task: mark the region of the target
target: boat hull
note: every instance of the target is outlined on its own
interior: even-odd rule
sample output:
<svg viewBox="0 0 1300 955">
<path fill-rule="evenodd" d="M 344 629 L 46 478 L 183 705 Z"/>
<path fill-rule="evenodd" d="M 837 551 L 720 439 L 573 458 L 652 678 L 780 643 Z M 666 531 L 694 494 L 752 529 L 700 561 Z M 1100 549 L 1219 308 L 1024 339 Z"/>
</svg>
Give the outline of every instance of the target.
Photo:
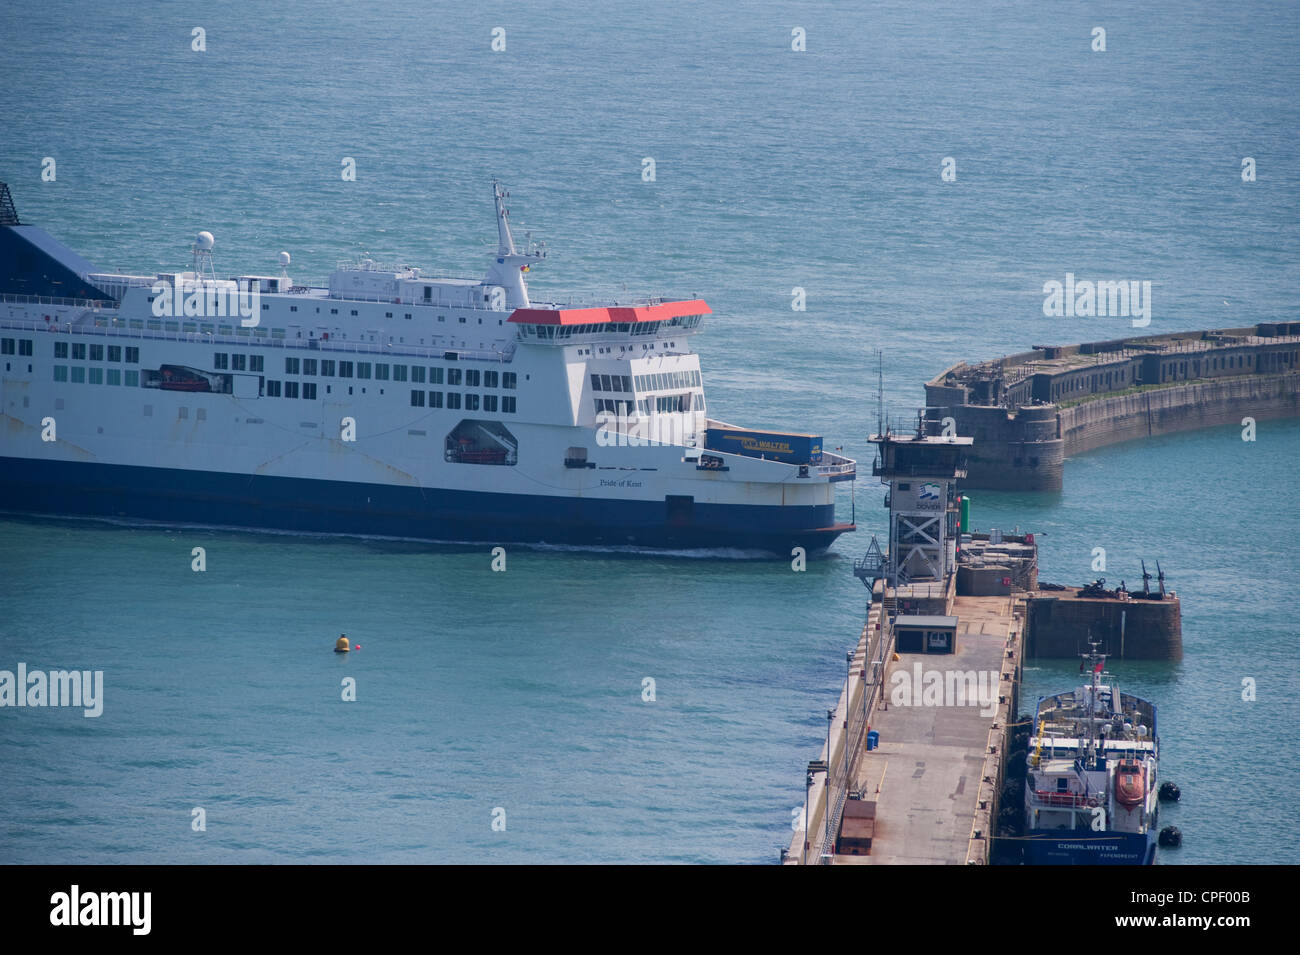
<svg viewBox="0 0 1300 955">
<path fill-rule="evenodd" d="M 1157 844 L 1155 832 L 1139 833 L 1097 832 L 1072 833 L 1065 830 L 1031 830 L 1023 841 L 1025 865 L 1153 865 Z"/>
<path fill-rule="evenodd" d="M 323 533 L 386 536 L 441 541 L 487 543 L 546 543 L 682 549 L 709 548 L 754 549 L 787 556 L 796 545 L 811 553 L 825 550 L 839 534 L 855 529 L 852 524 L 836 524 L 833 505 L 789 506 L 695 503 L 689 514 L 669 513 L 668 502 L 513 494 L 78 462 L 0 458 L 0 508 L 12 512 Z"/>
</svg>

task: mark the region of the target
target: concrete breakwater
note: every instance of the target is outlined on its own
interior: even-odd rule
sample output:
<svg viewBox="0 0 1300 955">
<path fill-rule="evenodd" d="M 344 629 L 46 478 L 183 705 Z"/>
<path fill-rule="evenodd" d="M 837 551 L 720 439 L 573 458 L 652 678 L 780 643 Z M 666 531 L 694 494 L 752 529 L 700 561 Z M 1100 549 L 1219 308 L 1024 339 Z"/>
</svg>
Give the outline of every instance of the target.
<svg viewBox="0 0 1300 955">
<path fill-rule="evenodd" d="M 1064 455 L 1068 456 L 1111 444 L 1139 438 L 1215 426 L 1239 426 L 1246 416 L 1259 420 L 1300 415 L 1300 373 L 1198 382 L 1093 400 L 1060 409 L 1058 413 Z"/>
<path fill-rule="evenodd" d="M 975 438 L 962 487 L 1002 490 L 1058 491 L 1063 487 L 1065 457 L 1126 440 L 1214 426 L 1239 426 L 1246 416 L 1259 420 L 1300 415 L 1300 323 L 1266 323 L 1247 328 L 1179 333 L 1064 346 L 1036 346 L 1033 351 L 971 365 L 959 362 L 926 384 L 926 432 L 949 433 Z"/>
</svg>

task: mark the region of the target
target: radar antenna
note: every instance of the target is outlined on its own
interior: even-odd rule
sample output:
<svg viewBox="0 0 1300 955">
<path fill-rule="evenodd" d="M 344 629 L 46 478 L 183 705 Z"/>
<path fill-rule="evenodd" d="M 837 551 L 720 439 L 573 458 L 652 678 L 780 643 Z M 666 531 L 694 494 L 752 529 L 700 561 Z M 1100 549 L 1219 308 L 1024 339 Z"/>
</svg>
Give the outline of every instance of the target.
<svg viewBox="0 0 1300 955">
<path fill-rule="evenodd" d="M 196 281 L 201 283 L 206 278 L 216 279 L 212 258 L 212 251 L 215 239 L 209 231 L 200 231 L 192 245 L 193 263 L 193 269 Z"/>
</svg>

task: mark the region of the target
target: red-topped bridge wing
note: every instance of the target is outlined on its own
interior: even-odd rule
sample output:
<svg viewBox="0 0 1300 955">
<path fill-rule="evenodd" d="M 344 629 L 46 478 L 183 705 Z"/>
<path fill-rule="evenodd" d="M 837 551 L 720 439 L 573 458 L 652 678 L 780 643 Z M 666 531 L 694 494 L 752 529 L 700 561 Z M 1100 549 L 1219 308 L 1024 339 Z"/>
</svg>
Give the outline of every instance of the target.
<svg viewBox="0 0 1300 955">
<path fill-rule="evenodd" d="M 683 315 L 711 314 L 711 308 L 702 300 L 690 300 L 649 305 L 551 309 L 543 308 L 521 308 L 514 311 L 507 321 L 515 323 L 568 326 L 590 324 L 666 321 Z"/>
</svg>

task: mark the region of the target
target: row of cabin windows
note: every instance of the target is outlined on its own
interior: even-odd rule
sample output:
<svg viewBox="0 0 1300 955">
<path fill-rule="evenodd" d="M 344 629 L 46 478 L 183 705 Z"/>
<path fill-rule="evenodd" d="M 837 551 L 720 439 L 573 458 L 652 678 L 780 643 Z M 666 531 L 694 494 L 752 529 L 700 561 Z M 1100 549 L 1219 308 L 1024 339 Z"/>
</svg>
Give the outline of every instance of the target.
<svg viewBox="0 0 1300 955">
<path fill-rule="evenodd" d="M 663 322 L 652 321 L 633 323 L 608 323 L 560 326 L 548 324 L 519 324 L 520 337 L 544 340 L 565 339 L 586 334 L 599 333 L 625 333 L 634 336 L 654 336 L 659 332 Z M 655 348 L 652 342 L 648 347 Z"/>
<path fill-rule="evenodd" d="M 134 346 L 107 345 L 60 341 L 54 343 L 54 358 L 65 359 L 98 361 L 139 363 L 139 348 Z"/>
<path fill-rule="evenodd" d="M 422 383 L 443 384 L 458 386 L 517 389 L 517 373 L 492 370 L 451 368 L 440 366 L 427 367 L 421 366 L 328 359 L 285 357 L 285 373 L 312 376 L 369 379 Z"/>
<path fill-rule="evenodd" d="M 55 365 L 53 369 L 53 380 L 57 382 L 88 383 L 93 384 L 122 385 L 133 387 L 139 387 L 139 371 L 113 368 Z"/>
<path fill-rule="evenodd" d="M 677 413 L 704 410 L 703 396 L 696 393 L 684 393 L 675 395 L 651 397 L 637 400 L 635 406 L 640 416 L 648 416 L 653 413 Z M 630 411 L 631 403 L 611 399 L 595 398 L 594 402 L 596 411 L 625 415 Z"/>
<path fill-rule="evenodd" d="M 635 376 L 637 391 L 651 391 L 691 387 L 702 387 L 702 379 L 701 374 L 697 369 L 674 372 L 649 374 Z"/>
<path fill-rule="evenodd" d="M 317 384 L 313 382 L 300 382 L 289 380 L 282 382 L 278 380 L 268 379 L 263 382 L 263 393 L 268 397 L 300 398 L 307 400 L 315 400 L 317 396 Z"/>
<path fill-rule="evenodd" d="M 680 394 L 647 398 L 640 401 L 637 405 L 643 414 L 649 414 L 652 408 L 659 413 L 666 413 L 689 412 L 693 410 L 704 411 L 703 395 L 688 392 Z"/>
<path fill-rule="evenodd" d="M 17 348 L 17 354 L 23 356 L 33 356 L 33 340 L 26 339 L 16 340 L 12 338 L 4 338 L 0 340 L 0 354 L 9 355 L 15 354 L 15 348 Z"/>
<path fill-rule="evenodd" d="M 472 411 L 499 412 L 509 414 L 517 413 L 517 400 L 515 396 L 500 396 L 493 394 L 484 394 L 432 391 L 426 392 L 422 390 L 412 390 L 410 394 L 411 407 L 443 408 Z"/>
<path fill-rule="evenodd" d="M 264 371 L 264 356 L 255 354 L 248 355 L 237 353 L 215 353 L 214 358 L 214 368 L 218 370 L 227 370 L 260 372 Z"/>
<path fill-rule="evenodd" d="M 600 374 L 591 374 L 590 378 L 593 391 L 632 393 L 632 376 Z"/>
</svg>

